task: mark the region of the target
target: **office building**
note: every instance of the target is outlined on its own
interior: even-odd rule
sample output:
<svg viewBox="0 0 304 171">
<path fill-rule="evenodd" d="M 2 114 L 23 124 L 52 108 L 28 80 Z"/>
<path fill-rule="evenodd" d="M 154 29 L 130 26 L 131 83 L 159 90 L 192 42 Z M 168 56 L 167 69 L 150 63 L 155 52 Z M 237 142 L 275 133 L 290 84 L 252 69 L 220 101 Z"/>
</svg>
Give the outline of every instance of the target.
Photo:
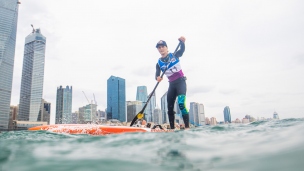
<svg viewBox="0 0 304 171">
<path fill-rule="evenodd" d="M 126 90 L 125 79 L 113 76 L 109 76 L 111 77 L 107 80 L 107 120 L 113 119 L 117 119 L 118 120 L 121 122 L 125 122 L 126 120 Z"/>
<path fill-rule="evenodd" d="M 231 117 L 230 110 L 229 106 L 226 106 L 224 109 L 223 114 L 224 112 L 224 122 L 227 123 L 231 123 Z"/>
<path fill-rule="evenodd" d="M 169 123 L 168 115 L 168 111 L 167 96 L 167 92 L 165 92 L 165 93 L 161 98 L 161 110 L 162 116 L 161 114 L 162 119 L 162 122 L 165 123 Z"/>
<path fill-rule="evenodd" d="M 40 122 L 47 122 L 47 124 L 50 124 L 50 120 L 51 108 L 51 103 L 48 102 L 43 99 L 42 98 L 41 106 L 38 117 L 37 121 Z"/>
<path fill-rule="evenodd" d="M 18 106 L 10 106 L 10 111 L 9 120 L 9 124 L 8 129 L 11 130 L 14 128 L 13 122 L 14 124 L 14 122 L 12 121 L 17 120 L 18 110 Z"/>
<path fill-rule="evenodd" d="M 146 104 L 148 97 L 147 91 L 147 87 L 145 86 L 137 86 L 136 99 L 136 101 L 141 101 L 142 103 L 142 107 Z M 144 111 L 144 116 L 147 121 L 149 121 L 149 118 L 151 118 L 151 116 L 148 116 L 147 111 L 150 111 L 150 105 L 147 105 Z"/>
<path fill-rule="evenodd" d="M 14 65 L 15 52 L 16 38 L 17 23 L 18 15 L 18 10 L 19 6 L 18 0 L 0 0 L 0 131 L 1 129 L 5 130 L 8 129 L 9 122 L 10 108 L 11 99 L 12 85 Z"/>
<path fill-rule="evenodd" d="M 154 120 L 153 116 L 155 115 L 153 115 L 155 107 L 156 107 L 156 98 L 155 91 L 152 95 L 152 96 L 149 102 L 148 103 L 146 110 L 145 109 L 147 117 L 146 118 L 147 122 L 151 122 L 154 121 L 153 118 Z M 152 94 L 148 95 L 148 99 L 149 97 L 149 96 Z"/>
<path fill-rule="evenodd" d="M 153 117 L 154 121 L 153 119 L 154 124 L 162 124 L 163 123 L 162 118 L 161 114 L 162 116 L 161 109 L 158 107 L 156 107 L 153 112 Z"/>
<path fill-rule="evenodd" d="M 94 123 L 94 124 L 98 122 L 97 115 L 96 116 L 97 109 L 97 105 L 95 104 L 89 104 L 85 106 L 79 108 L 79 123 L 81 124 Z"/>
<path fill-rule="evenodd" d="M 45 59 L 45 55 L 46 39 L 41 33 L 40 29 L 33 29 L 32 33 L 27 36 L 25 40 L 23 64 L 21 83 L 20 97 L 19 110 L 18 121 L 38 121 L 38 117 L 42 101 L 43 89 L 44 73 Z"/>
<path fill-rule="evenodd" d="M 72 86 L 66 86 L 64 89 L 61 85 L 60 87 L 57 87 L 56 104 L 56 115 L 55 124 L 69 124 L 73 123 L 72 114 Z"/>
<path fill-rule="evenodd" d="M 210 120 L 210 125 L 217 125 L 217 121 L 215 117 L 211 117 Z"/>
<path fill-rule="evenodd" d="M 274 112 L 273 117 L 273 119 L 279 119 L 279 116 L 277 112 Z"/>
<path fill-rule="evenodd" d="M 131 122 L 136 115 L 142 110 L 142 101 L 127 101 L 127 122 Z"/>
<path fill-rule="evenodd" d="M 196 126 L 206 125 L 205 124 L 205 120 L 204 105 L 199 103 L 193 102 L 191 102 L 190 105 L 189 115 L 189 119 L 190 123 Z"/>
</svg>

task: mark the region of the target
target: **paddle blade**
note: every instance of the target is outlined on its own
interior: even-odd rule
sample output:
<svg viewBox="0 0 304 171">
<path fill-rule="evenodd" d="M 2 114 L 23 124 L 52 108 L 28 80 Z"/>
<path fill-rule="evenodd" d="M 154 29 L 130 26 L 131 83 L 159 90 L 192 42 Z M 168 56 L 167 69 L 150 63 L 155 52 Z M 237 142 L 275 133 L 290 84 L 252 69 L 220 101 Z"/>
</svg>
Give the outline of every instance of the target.
<svg viewBox="0 0 304 171">
<path fill-rule="evenodd" d="M 130 125 L 131 127 L 138 119 L 142 119 L 144 116 L 144 114 L 140 112 L 140 113 L 137 114 L 132 121 Z"/>
</svg>

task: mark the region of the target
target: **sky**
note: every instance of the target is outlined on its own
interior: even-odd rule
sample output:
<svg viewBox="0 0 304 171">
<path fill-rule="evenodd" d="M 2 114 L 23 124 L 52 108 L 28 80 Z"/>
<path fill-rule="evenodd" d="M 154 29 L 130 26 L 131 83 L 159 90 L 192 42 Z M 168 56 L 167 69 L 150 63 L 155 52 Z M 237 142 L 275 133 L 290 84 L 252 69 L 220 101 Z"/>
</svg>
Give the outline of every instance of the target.
<svg viewBox="0 0 304 171">
<path fill-rule="evenodd" d="M 168 45 L 169 51 L 173 52 L 178 44 L 178 38 L 183 35 L 186 39 L 186 50 L 180 59 L 183 71 L 187 78 L 187 103 L 189 108 L 191 102 L 196 102 L 204 105 L 206 117 L 216 117 L 218 121 L 222 121 L 224 107 L 229 105 L 232 120 L 244 118 L 245 115 L 270 118 L 276 110 L 281 118 L 297 118 L 304 117 L 304 1 L 298 0 L 257 0 L 253 1 L 243 0 L 188 0 L 114 0 L 110 1 L 94 0 L 20 0 L 15 57 L 11 105 L 17 105 L 19 101 L 25 37 L 32 32 L 31 23 L 36 28 L 40 28 L 42 33 L 46 38 L 45 69 L 43 98 L 51 104 L 51 123 L 54 123 L 56 108 L 56 93 L 59 86 L 73 86 L 73 92 L 72 113 L 88 103 L 83 91 L 89 100 L 94 100 L 94 93 L 99 110 L 105 110 L 107 103 L 107 80 L 111 75 L 126 79 L 126 101 L 135 101 L 137 86 L 147 86 L 149 94 L 156 85 L 155 77 L 155 66 L 160 55 L 155 47 L 156 43 L 160 40 L 165 40 Z M 168 89 L 168 79 L 164 78 L 156 90 L 157 103 L 160 108 L 160 98 Z"/>
</svg>

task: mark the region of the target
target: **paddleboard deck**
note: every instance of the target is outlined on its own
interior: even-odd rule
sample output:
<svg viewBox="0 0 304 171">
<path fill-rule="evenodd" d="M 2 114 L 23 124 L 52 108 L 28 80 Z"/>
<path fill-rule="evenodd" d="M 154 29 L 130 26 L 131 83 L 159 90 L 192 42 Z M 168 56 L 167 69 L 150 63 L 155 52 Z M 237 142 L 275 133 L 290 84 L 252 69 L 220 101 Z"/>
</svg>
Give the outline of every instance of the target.
<svg viewBox="0 0 304 171">
<path fill-rule="evenodd" d="M 57 133 L 79 134 L 102 135 L 113 134 L 129 133 L 142 132 L 174 132 L 174 130 L 168 130 L 156 129 L 137 127 L 117 126 L 101 125 L 81 124 L 56 124 L 54 125 L 45 125 L 33 127 L 28 129 L 28 130 L 33 131 L 41 131 L 41 130 L 54 132 Z"/>
</svg>

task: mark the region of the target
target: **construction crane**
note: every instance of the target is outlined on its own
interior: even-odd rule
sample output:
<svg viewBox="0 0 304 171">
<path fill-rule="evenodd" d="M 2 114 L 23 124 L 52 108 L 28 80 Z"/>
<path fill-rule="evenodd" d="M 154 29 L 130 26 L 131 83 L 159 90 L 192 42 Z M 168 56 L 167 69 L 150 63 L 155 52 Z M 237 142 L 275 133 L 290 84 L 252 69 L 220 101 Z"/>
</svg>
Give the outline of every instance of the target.
<svg viewBox="0 0 304 171">
<path fill-rule="evenodd" d="M 88 102 L 90 105 L 90 103 L 86 95 L 85 95 L 84 91 L 82 91 Z"/>
<path fill-rule="evenodd" d="M 31 24 L 31 26 L 33 29 L 32 33 L 35 33 L 35 30 L 33 24 Z"/>
</svg>

